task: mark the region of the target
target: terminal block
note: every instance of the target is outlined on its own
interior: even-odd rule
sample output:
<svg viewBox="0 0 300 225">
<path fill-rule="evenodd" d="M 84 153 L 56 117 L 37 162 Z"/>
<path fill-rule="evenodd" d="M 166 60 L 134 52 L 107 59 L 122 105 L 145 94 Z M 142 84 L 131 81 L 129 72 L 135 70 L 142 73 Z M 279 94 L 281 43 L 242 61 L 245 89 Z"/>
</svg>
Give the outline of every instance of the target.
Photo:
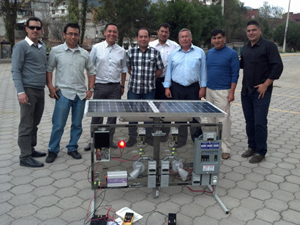
<svg viewBox="0 0 300 225">
<path fill-rule="evenodd" d="M 156 186 L 156 177 L 157 165 L 156 161 L 152 160 L 153 161 L 148 161 L 148 188 L 155 188 Z"/>
<path fill-rule="evenodd" d="M 165 160 L 161 160 L 161 170 L 160 185 L 162 187 L 168 187 L 169 185 L 169 161 Z"/>
</svg>

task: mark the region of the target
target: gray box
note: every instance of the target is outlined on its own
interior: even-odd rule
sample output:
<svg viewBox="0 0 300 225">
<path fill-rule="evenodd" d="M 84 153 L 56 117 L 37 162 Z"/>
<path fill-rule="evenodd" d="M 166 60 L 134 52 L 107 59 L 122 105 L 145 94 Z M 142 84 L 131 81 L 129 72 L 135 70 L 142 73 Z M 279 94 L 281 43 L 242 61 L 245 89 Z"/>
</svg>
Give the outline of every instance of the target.
<svg viewBox="0 0 300 225">
<path fill-rule="evenodd" d="M 155 188 L 156 186 L 156 175 L 157 165 L 156 161 L 152 160 L 154 161 L 148 161 L 148 188 Z"/>
<path fill-rule="evenodd" d="M 125 171 L 108 171 L 107 174 L 107 187 L 122 187 L 127 186 L 127 172 Z"/>
<path fill-rule="evenodd" d="M 168 187 L 169 185 L 169 161 L 167 161 L 161 160 L 161 170 L 160 185 L 162 187 Z"/>
</svg>

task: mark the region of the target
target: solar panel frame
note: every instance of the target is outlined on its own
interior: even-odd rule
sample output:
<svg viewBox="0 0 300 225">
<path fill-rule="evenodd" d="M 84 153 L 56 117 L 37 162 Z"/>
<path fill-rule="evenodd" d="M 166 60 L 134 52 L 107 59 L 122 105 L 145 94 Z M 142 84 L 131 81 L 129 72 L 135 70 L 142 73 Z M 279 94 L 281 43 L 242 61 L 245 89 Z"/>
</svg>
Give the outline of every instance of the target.
<svg viewBox="0 0 300 225">
<path fill-rule="evenodd" d="M 88 117 L 140 117 L 146 117 L 144 118 L 153 117 L 162 117 L 167 118 L 174 117 L 178 118 L 193 117 L 224 117 L 226 113 L 211 103 L 207 101 L 193 100 L 166 100 L 168 101 L 160 100 L 115 100 L 107 99 L 105 100 L 87 100 L 85 108 L 85 115 Z"/>
</svg>

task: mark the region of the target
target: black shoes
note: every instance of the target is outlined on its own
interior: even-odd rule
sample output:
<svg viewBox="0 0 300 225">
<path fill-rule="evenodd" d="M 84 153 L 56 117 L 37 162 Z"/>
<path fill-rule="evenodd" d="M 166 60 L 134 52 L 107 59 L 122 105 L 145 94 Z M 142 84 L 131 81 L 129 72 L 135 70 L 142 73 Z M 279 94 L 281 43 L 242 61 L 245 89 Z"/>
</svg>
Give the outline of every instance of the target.
<svg viewBox="0 0 300 225">
<path fill-rule="evenodd" d="M 256 152 L 250 148 L 241 155 L 243 158 L 247 158 L 254 155 Z"/>
<path fill-rule="evenodd" d="M 33 157 L 29 157 L 25 159 L 21 159 L 20 162 L 20 166 L 29 167 L 43 167 L 44 165 L 44 164 L 32 158 Z"/>
<path fill-rule="evenodd" d="M 77 152 L 79 151 L 73 151 L 66 153 L 71 156 L 75 159 L 80 159 L 83 157 Z"/>
<path fill-rule="evenodd" d="M 138 141 L 134 138 L 130 137 L 128 141 L 126 143 L 126 147 L 130 147 L 134 146 L 137 142 Z"/>
<path fill-rule="evenodd" d="M 91 143 L 90 143 L 83 149 L 86 151 L 92 150 L 91 149 Z"/>
<path fill-rule="evenodd" d="M 46 158 L 46 162 L 49 163 L 53 163 L 55 160 L 57 156 L 57 154 L 53 152 L 49 151 L 48 154 L 48 156 Z"/>
<path fill-rule="evenodd" d="M 34 150 L 33 149 L 31 156 L 31 157 L 38 158 L 38 157 L 42 157 L 46 156 L 46 153 L 45 152 L 41 152 Z"/>
<path fill-rule="evenodd" d="M 254 164 L 259 163 L 265 159 L 265 156 L 259 155 L 260 154 L 255 154 L 249 161 L 249 163 Z"/>
</svg>

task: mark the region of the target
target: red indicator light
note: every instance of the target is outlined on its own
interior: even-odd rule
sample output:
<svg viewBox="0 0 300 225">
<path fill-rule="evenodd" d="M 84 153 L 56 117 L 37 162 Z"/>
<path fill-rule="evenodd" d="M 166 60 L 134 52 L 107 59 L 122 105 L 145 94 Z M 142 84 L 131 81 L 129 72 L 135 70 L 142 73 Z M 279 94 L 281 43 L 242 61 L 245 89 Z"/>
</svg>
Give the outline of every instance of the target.
<svg viewBox="0 0 300 225">
<path fill-rule="evenodd" d="M 118 143 L 118 147 L 121 148 L 121 149 L 126 147 L 126 142 L 122 140 L 121 139 Z"/>
</svg>

